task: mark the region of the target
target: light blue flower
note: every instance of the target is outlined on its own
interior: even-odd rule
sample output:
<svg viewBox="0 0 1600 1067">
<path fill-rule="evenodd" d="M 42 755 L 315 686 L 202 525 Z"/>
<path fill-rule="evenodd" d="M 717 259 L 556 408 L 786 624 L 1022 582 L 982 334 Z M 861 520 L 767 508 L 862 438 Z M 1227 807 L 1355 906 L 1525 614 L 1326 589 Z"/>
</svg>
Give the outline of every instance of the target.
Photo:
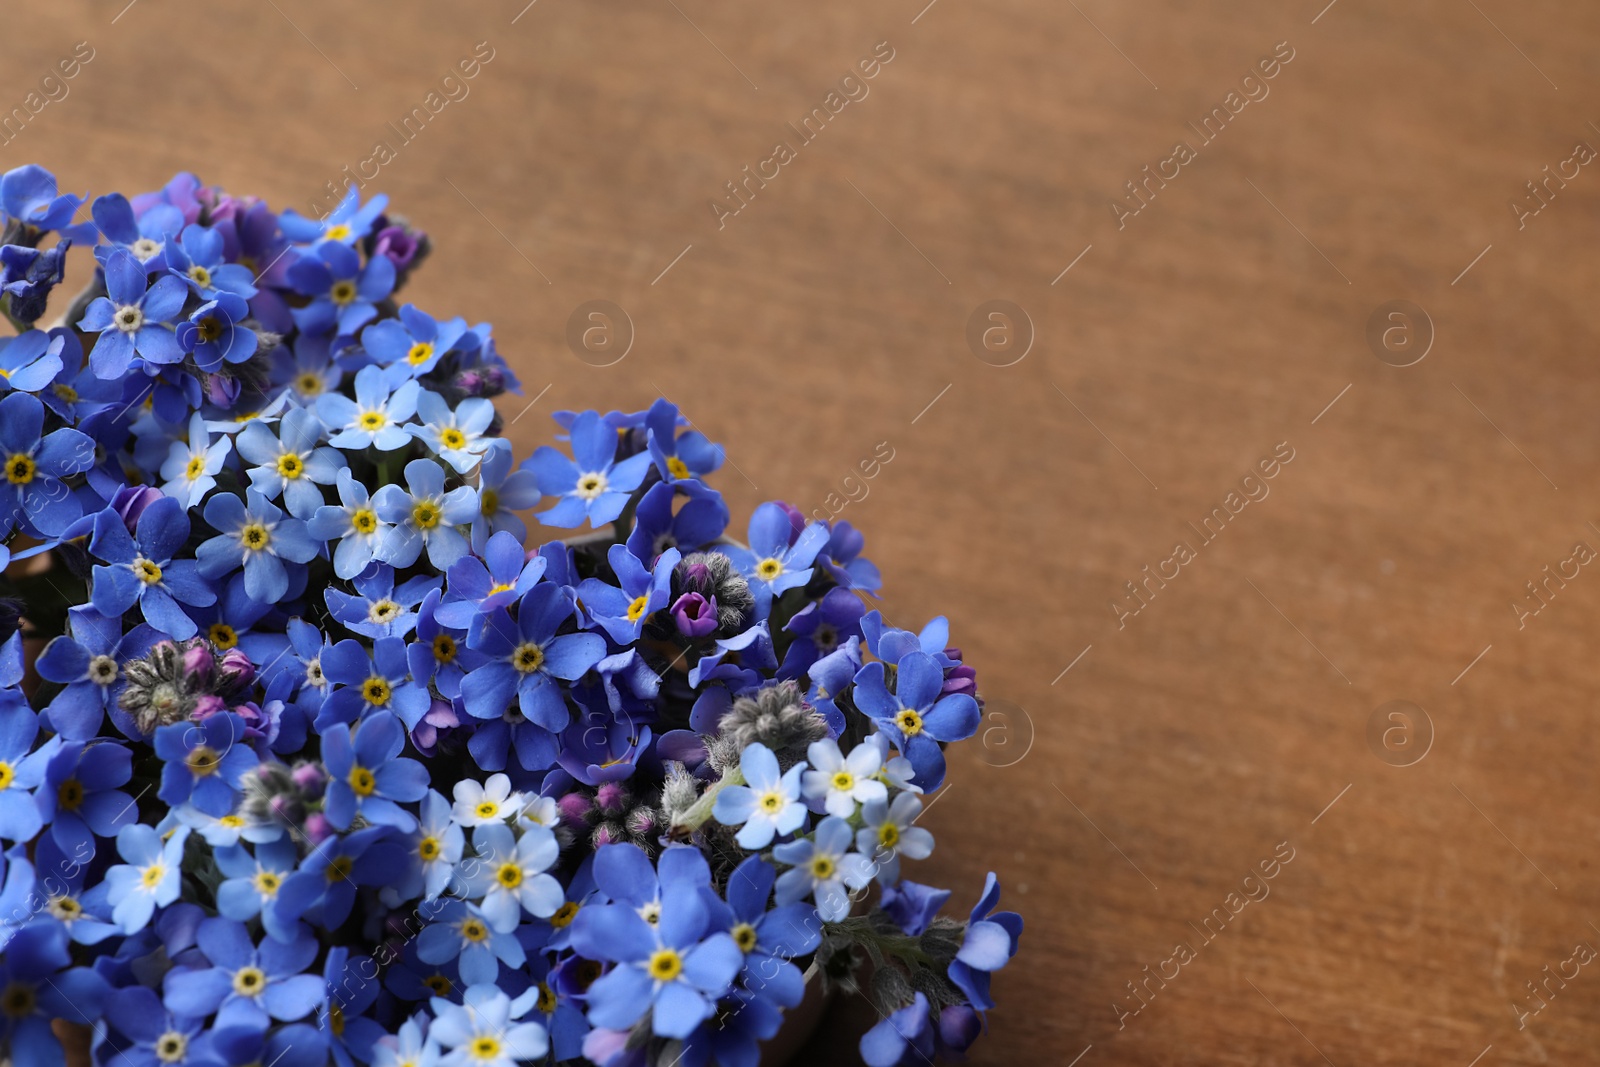
<svg viewBox="0 0 1600 1067">
<path fill-rule="evenodd" d="M 173 903 L 178 899 L 181 889 L 181 871 L 183 851 L 189 832 L 188 827 L 177 827 L 164 842 L 152 826 L 136 823 L 122 827 L 117 836 L 118 851 L 125 863 L 114 866 L 107 871 L 108 901 L 113 907 L 112 919 L 128 934 L 136 933 L 149 923 L 156 909 Z"/>
<path fill-rule="evenodd" d="M 819 914 L 824 921 L 839 922 L 848 916 L 850 908 L 849 890 L 861 890 L 873 879 L 873 863 L 866 857 L 850 851 L 853 835 L 849 821 L 830 815 L 819 823 L 811 839 L 801 839 L 776 846 L 773 852 L 774 858 L 792 867 L 777 878 L 776 899 L 780 905 L 789 904 L 810 896 L 815 901 Z"/>
<path fill-rule="evenodd" d="M 392 451 L 403 447 L 413 439 L 403 426 L 414 414 L 420 388 L 414 380 L 408 380 L 391 389 L 390 378 L 383 367 L 369 366 L 361 369 L 355 376 L 355 401 L 339 393 L 325 393 L 316 400 L 316 412 L 333 432 L 328 443 L 339 449 L 357 449 L 374 447 L 381 451 Z"/>
<path fill-rule="evenodd" d="M 543 1026 L 534 1022 L 519 1022 L 513 1018 L 510 998 L 491 984 L 476 984 L 467 988 L 462 1006 L 437 996 L 429 1003 L 435 1016 L 428 1037 L 450 1051 L 440 1062 L 440 1067 L 514 1067 L 518 1064 L 543 1059 L 548 1051 L 548 1036 Z"/>
<path fill-rule="evenodd" d="M 461 486 L 445 492 L 445 471 L 431 459 L 412 460 L 405 469 L 406 488 L 392 484 L 381 487 L 372 497 L 373 506 L 382 521 L 394 524 L 383 548 L 382 559 L 399 569 L 412 566 L 426 546 L 430 563 L 439 570 L 446 570 L 468 552 L 468 543 L 457 527 L 470 523 L 477 511 L 476 490 L 469 486 Z"/>
<path fill-rule="evenodd" d="M 238 435 L 236 445 L 241 459 L 251 465 L 248 470 L 251 486 L 269 500 L 282 498 L 289 513 L 300 519 L 310 519 L 325 502 L 320 486 L 333 484 L 341 470 L 348 469 L 348 461 L 334 448 L 317 446 L 325 431 L 321 422 L 310 410 L 292 409 L 284 414 L 278 424 L 278 434 L 274 435 L 270 427 L 261 421 L 251 421 Z"/>
<path fill-rule="evenodd" d="M 166 480 L 162 487 L 164 493 L 175 498 L 186 508 L 197 506 L 206 494 L 216 487 L 216 475 L 221 472 L 233 447 L 233 440 L 223 433 L 213 442 L 204 417 L 198 412 L 191 417 L 186 439 L 173 441 L 160 471 L 160 476 Z"/>
<path fill-rule="evenodd" d="M 538 504 L 541 496 L 534 473 L 525 469 L 512 470 L 513 448 L 504 438 L 491 438 L 478 471 L 479 511 L 472 521 L 471 540 L 474 551 L 481 553 L 493 534 L 503 531 L 511 533 L 520 545 L 527 537 L 527 526 L 515 512 L 530 509 Z"/>
<path fill-rule="evenodd" d="M 297 519 L 285 517 L 283 512 L 254 489 L 249 489 L 245 501 L 230 493 L 214 495 L 207 503 L 204 514 L 206 522 L 220 533 L 198 547 L 196 554 L 202 576 L 214 579 L 222 577 L 243 566 L 246 590 L 254 600 L 270 604 L 282 600 L 288 592 L 290 581 L 283 562 L 305 564 L 318 554 L 318 545 L 306 531 L 305 523 Z"/>
<path fill-rule="evenodd" d="M 480 398 L 464 398 L 454 410 L 438 393 L 423 391 L 418 398 L 417 413 L 423 425 L 411 425 L 406 428 L 461 475 L 470 472 L 489 448 L 492 439 L 484 436 L 496 416 L 492 401 Z"/>
<path fill-rule="evenodd" d="M 347 467 L 338 472 L 336 482 L 341 504 L 321 506 L 307 523 L 308 534 L 320 542 L 339 540 L 333 554 L 334 570 L 338 577 L 348 580 L 360 575 L 375 558 L 381 558 L 393 525 L 384 522 L 374 509 L 367 487 L 357 480 Z"/>
<path fill-rule="evenodd" d="M 766 745 L 754 741 L 741 752 L 740 769 L 746 784 L 725 787 L 715 796 L 713 816 L 724 825 L 743 827 L 735 837 L 740 846 L 749 850 L 760 850 L 769 845 L 775 836 L 791 834 L 806 821 L 806 806 L 799 800 L 801 777 L 807 767 L 804 761 L 797 763 L 786 773 L 781 772 L 776 757 Z"/>
</svg>

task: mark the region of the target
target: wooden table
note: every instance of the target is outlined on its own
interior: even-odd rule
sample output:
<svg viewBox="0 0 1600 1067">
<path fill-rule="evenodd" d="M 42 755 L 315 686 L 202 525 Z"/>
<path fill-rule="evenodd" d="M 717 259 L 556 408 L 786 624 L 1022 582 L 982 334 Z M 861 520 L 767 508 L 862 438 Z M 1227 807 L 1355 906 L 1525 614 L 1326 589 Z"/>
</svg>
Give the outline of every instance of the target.
<svg viewBox="0 0 1600 1067">
<path fill-rule="evenodd" d="M 1292 3 L 804 3 L 497 1 L 467 6 L 112 2 L 13 9 L 0 103 L 11 108 L 83 40 L 95 56 L 4 148 L 6 166 L 39 160 L 74 190 L 152 189 L 178 168 L 304 211 L 345 168 L 364 166 L 439 246 L 408 296 L 433 311 L 491 320 L 528 393 L 502 405 L 519 448 L 550 440 L 554 408 L 638 408 L 665 392 L 730 453 L 722 486 L 740 515 L 766 497 L 833 511 L 862 527 L 887 579 L 885 612 L 907 625 L 944 612 L 993 703 L 984 738 L 952 756 L 951 791 L 926 817 L 940 842 L 921 879 L 954 886 L 964 909 L 992 868 L 1029 925 L 975 1063 L 1484 1065 L 1593 1062 L 1600 1035 L 1600 970 L 1568 962 L 1580 942 L 1600 947 L 1594 701 L 1600 575 L 1577 559 L 1600 548 L 1594 243 L 1600 175 L 1573 156 L 1577 142 L 1600 146 L 1595 10 L 1552 0 Z M 593 299 L 626 309 L 633 341 L 621 362 L 568 349 L 569 316 Z M 852 1059 L 859 1004 L 841 1006 L 811 1053 Z M 448 101 L 406 140 L 393 129 L 435 90 Z M 470 81 L 441 82 L 481 41 L 493 56 Z M 843 481 L 883 441 L 894 456 L 871 481 Z M 1525 985 L 1577 970 L 1536 1015 Z M 1008 320 L 968 319 L 995 299 L 1023 309 Z M 1279 854 L 1270 882 L 1245 879 Z M 1272 478 L 1247 477 L 1278 450 Z"/>
</svg>

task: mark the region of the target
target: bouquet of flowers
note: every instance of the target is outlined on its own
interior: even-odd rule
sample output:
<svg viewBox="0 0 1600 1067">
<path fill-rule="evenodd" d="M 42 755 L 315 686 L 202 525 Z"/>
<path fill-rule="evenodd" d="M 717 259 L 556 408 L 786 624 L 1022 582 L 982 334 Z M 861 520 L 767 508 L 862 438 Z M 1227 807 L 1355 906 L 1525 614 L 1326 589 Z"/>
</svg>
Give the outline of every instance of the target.
<svg viewBox="0 0 1600 1067">
<path fill-rule="evenodd" d="M 1001 911 L 992 873 L 965 919 L 938 914 L 950 893 L 901 877 L 935 842 L 916 817 L 945 776 L 944 745 L 972 736 L 980 720 L 974 678 L 940 618 L 912 633 L 867 608 L 881 581 L 849 523 L 814 523 L 777 501 L 755 510 L 742 543 L 728 536 L 729 510 L 707 482 L 723 454 L 663 399 L 642 413 L 557 412 L 564 450 L 545 445 L 517 465 L 491 398 L 518 386 L 487 325 L 434 317 L 395 296 L 429 252 L 429 238 L 356 190 L 328 217 L 316 220 L 180 176 L 139 197 L 62 195 L 52 174 L 28 165 L 0 179 L 0 307 L 17 330 L 0 352 L 0 1056 L 22 1067 L 62 1064 L 64 1038 L 104 1066 L 481 1067 L 553 1062 L 754 1066 L 788 1010 L 833 987 L 869 995 L 883 1019 L 860 1042 L 870 1065 L 963 1052 L 982 1031 L 991 975 L 1016 952 L 1022 919 Z M 93 256 L 93 277 L 54 327 L 39 324 L 74 246 Z M 528 548 L 527 510 L 542 528 L 593 528 Z"/>
</svg>

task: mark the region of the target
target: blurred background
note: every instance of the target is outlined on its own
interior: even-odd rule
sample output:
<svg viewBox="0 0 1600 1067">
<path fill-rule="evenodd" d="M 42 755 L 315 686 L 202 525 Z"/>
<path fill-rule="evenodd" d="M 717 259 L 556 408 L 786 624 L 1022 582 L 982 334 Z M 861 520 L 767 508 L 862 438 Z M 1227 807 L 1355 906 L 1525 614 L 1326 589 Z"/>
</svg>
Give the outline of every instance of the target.
<svg viewBox="0 0 1600 1067">
<path fill-rule="evenodd" d="M 1546 0 L 1212 2 L 900 0 L 789 6 L 686 0 L 483 0 L 473 3 L 13 2 L 0 92 L 3 168 L 38 161 L 75 193 L 155 189 L 178 170 L 312 214 L 353 176 L 434 237 L 435 251 L 405 295 L 433 313 L 490 321 L 526 392 L 500 404 L 519 451 L 552 439 L 554 409 L 639 409 L 665 394 L 729 454 L 719 484 L 739 517 L 771 498 L 858 525 L 885 577 L 884 613 L 910 628 L 945 613 L 989 703 L 979 742 L 962 746 L 925 822 L 940 842 L 919 880 L 959 887 L 950 907 L 965 913 L 992 869 L 1028 928 L 974 1062 L 1082 1064 L 1527 1064 L 1592 1060 L 1600 1031 L 1600 974 L 1579 962 L 1600 940 L 1594 640 L 1600 608 L 1595 349 L 1599 10 Z M 804 1061 L 849 1063 L 871 1008 L 839 1001 Z M 41 89 L 41 80 L 75 57 L 76 76 Z"/>
</svg>

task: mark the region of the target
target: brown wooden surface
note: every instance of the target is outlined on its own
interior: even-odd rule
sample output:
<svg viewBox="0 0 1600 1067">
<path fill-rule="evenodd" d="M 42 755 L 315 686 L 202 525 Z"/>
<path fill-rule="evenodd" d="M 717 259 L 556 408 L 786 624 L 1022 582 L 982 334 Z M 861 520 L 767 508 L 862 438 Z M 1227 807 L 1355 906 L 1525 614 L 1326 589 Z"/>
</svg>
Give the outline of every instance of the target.
<svg viewBox="0 0 1600 1067">
<path fill-rule="evenodd" d="M 825 3 L 585 2 L 504 0 L 462 5 L 116 2 L 10 5 L 0 103 L 9 108 L 82 39 L 96 57 L 3 151 L 5 165 L 44 162 L 73 190 L 152 189 L 178 168 L 301 209 L 484 40 L 495 57 L 376 181 L 439 245 L 409 296 L 434 312 L 488 319 L 537 403 L 509 430 L 521 448 L 547 440 L 554 407 L 639 408 L 664 391 L 730 453 L 721 485 L 740 514 L 769 496 L 817 509 L 880 440 L 895 456 L 842 515 L 862 527 L 887 579 L 886 612 L 906 625 L 946 612 L 989 697 L 1027 711 L 952 758 L 951 791 L 926 817 L 940 844 L 919 873 L 969 903 L 991 868 L 1028 924 L 1021 956 L 1003 974 L 978 1063 L 1460 1065 L 1596 1062 L 1600 970 L 1587 966 L 1519 1031 L 1525 984 L 1600 938 L 1594 690 L 1600 579 L 1586 566 L 1521 630 L 1511 603 L 1580 541 L 1600 548 L 1593 303 L 1599 170 L 1585 166 L 1522 231 L 1507 201 L 1599 135 L 1596 9 L 1555 0 L 1295 3 Z M 894 60 L 722 230 L 707 205 L 884 40 Z M 1108 204 L 1146 163 L 1153 167 L 1282 40 L 1295 58 L 1121 231 Z M 1026 359 L 1001 369 L 975 359 L 964 338 L 969 313 L 990 298 L 1021 304 L 1038 330 Z M 1364 336 L 1373 309 L 1400 298 L 1426 308 L 1437 335 L 1425 360 L 1403 370 L 1376 360 Z M 638 335 L 622 363 L 596 369 L 567 350 L 567 316 L 591 298 L 624 306 Z M 1368 748 L 1368 716 L 1396 698 L 1425 707 L 1435 732 L 1425 759 L 1394 768 Z M 1295 457 L 1209 546 L 1188 531 L 1282 441 Z M 1295 857 L 1210 945 L 1192 929 L 1283 841 Z M 1198 554 L 1124 629 L 1108 603 L 1182 539 Z M 1123 1029 L 1112 1005 L 1183 940 L 1197 956 Z M 839 1009 L 809 1057 L 851 1060 L 861 1005 Z"/>
</svg>

